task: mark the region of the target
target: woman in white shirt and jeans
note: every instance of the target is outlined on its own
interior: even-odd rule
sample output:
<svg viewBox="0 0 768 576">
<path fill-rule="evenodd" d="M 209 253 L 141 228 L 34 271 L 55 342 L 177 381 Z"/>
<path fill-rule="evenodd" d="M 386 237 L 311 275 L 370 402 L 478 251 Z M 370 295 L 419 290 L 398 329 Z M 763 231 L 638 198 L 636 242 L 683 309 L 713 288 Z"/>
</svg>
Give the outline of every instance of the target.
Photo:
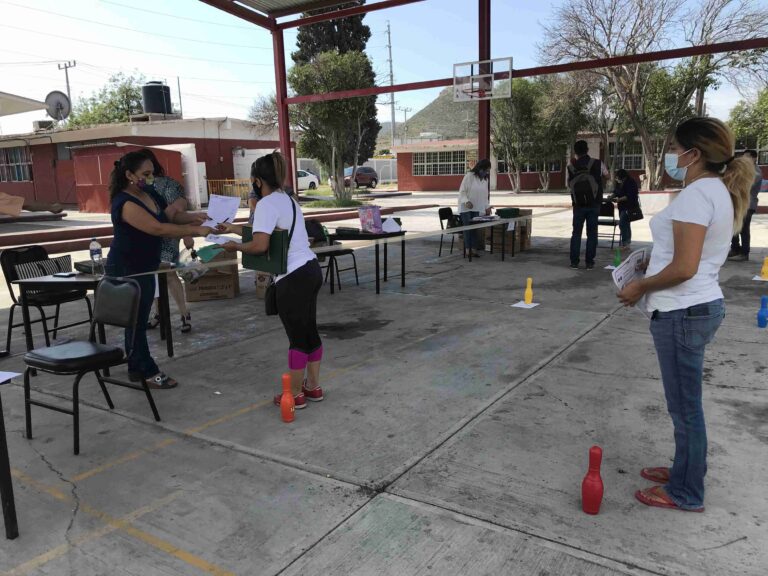
<svg viewBox="0 0 768 576">
<path fill-rule="evenodd" d="M 458 209 L 463 226 L 471 225 L 473 218 L 489 212 L 489 204 L 488 200 L 489 190 L 489 177 L 491 165 L 489 160 L 483 159 L 478 161 L 472 170 L 466 174 L 460 186 L 458 204 Z M 472 251 L 472 256 L 478 256 L 477 250 L 483 250 L 480 239 L 475 230 L 464 231 L 464 244 L 466 249 Z"/>
<path fill-rule="evenodd" d="M 253 216 L 253 240 L 245 244 L 230 242 L 224 245 L 224 249 L 231 252 L 239 250 L 245 253 L 262 254 L 268 250 L 271 234 L 276 229 L 290 230 L 293 224 L 293 234 L 288 248 L 287 273 L 276 277 L 276 290 L 278 313 L 289 340 L 288 363 L 296 409 L 305 409 L 307 400 L 316 401 L 324 400 L 319 378 L 323 349 L 316 322 L 317 297 L 323 282 L 321 270 L 315 254 L 310 248 L 303 215 L 295 200 L 281 189 L 286 173 L 284 158 L 278 151 L 258 159 L 252 164 L 251 177 L 253 189 L 258 199 Z M 242 225 L 226 225 L 226 231 L 242 234 Z M 279 406 L 282 393 L 275 396 L 274 403 Z"/>
<path fill-rule="evenodd" d="M 617 296 L 626 306 L 633 306 L 645 296 L 648 311 L 652 313 L 650 326 L 660 366 L 667 405 L 674 427 L 675 453 L 672 467 L 642 468 L 641 476 L 659 485 L 635 492 L 641 503 L 651 506 L 698 512 L 704 511 L 704 479 L 706 472 L 707 439 L 702 402 L 702 381 L 705 346 L 712 340 L 724 317 L 723 295 L 718 282 L 720 268 L 726 260 L 732 236 L 741 226 L 749 204 L 749 188 L 755 171 L 747 158 L 734 158 L 735 139 L 730 129 L 719 120 L 712 118 L 692 118 L 677 126 L 674 141 L 665 157 L 665 168 L 670 177 L 685 182 L 685 187 L 670 205 L 651 219 L 650 226 L 654 243 L 645 278 L 627 285 Z"/>
</svg>

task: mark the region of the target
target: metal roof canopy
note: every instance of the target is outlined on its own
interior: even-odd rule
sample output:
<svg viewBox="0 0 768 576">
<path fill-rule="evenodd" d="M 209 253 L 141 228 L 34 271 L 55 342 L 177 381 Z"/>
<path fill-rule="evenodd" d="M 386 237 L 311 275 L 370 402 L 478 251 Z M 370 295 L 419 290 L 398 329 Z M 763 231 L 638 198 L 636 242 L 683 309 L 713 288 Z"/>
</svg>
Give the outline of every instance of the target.
<svg viewBox="0 0 768 576">
<path fill-rule="evenodd" d="M 273 45 L 276 81 L 276 94 L 281 150 L 286 158 L 290 158 L 290 138 L 288 122 L 288 104 L 333 100 L 446 86 L 452 83 L 451 78 L 327 93 L 288 97 L 287 91 L 283 29 L 327 21 L 418 2 L 425 0 L 384 0 L 374 3 L 325 13 L 289 21 L 277 22 L 277 18 L 317 9 L 338 6 L 343 3 L 337 0 L 238 0 L 199 0 L 205 3 L 270 30 L 273 36 Z M 754 38 L 745 40 L 620 56 L 595 60 L 570 62 L 565 64 L 514 70 L 511 77 L 525 77 L 593 69 L 709 54 L 757 49 L 768 49 L 768 38 Z M 478 0 L 479 43 L 478 60 L 490 60 L 491 28 L 491 0 Z M 478 152 L 479 157 L 490 157 L 490 106 L 488 101 L 479 101 Z M 293 183 L 293 166 L 289 161 L 287 180 Z"/>
<path fill-rule="evenodd" d="M 47 108 L 46 103 L 16 95 L 3 92 L 0 92 L 0 116 L 10 115 L 39 110 L 44 110 Z"/>
</svg>

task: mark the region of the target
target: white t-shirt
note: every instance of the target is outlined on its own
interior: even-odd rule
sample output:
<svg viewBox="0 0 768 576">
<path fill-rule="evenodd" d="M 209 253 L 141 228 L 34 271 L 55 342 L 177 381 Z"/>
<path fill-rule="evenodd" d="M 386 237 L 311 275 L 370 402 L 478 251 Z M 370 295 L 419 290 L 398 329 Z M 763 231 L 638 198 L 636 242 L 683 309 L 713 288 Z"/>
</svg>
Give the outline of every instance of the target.
<svg viewBox="0 0 768 576">
<path fill-rule="evenodd" d="M 489 179 L 482 180 L 470 171 L 464 177 L 459 190 L 458 209 L 459 213 L 474 211 L 484 215 L 488 205 Z M 465 203 L 469 201 L 473 204 L 472 209 L 465 207 Z"/>
<path fill-rule="evenodd" d="M 667 312 L 709 302 L 724 297 L 719 285 L 719 271 L 727 258 L 733 233 L 734 212 L 731 198 L 727 189 L 720 178 L 712 177 L 697 180 L 682 190 L 670 205 L 650 220 L 650 226 L 654 243 L 647 272 L 648 276 L 657 274 L 671 263 L 674 253 L 673 221 L 697 224 L 707 227 L 700 263 L 696 275 L 689 280 L 671 288 L 649 293 L 647 297 L 647 307 L 650 312 L 657 310 Z"/>
<path fill-rule="evenodd" d="M 293 219 L 292 200 L 285 192 L 275 191 L 258 201 L 253 218 L 253 233 L 261 232 L 271 235 L 276 228 L 290 231 Z M 294 230 L 289 247 L 287 261 L 287 273 L 276 277 L 276 282 L 317 257 L 311 249 L 301 208 L 296 204 L 296 217 Z"/>
</svg>

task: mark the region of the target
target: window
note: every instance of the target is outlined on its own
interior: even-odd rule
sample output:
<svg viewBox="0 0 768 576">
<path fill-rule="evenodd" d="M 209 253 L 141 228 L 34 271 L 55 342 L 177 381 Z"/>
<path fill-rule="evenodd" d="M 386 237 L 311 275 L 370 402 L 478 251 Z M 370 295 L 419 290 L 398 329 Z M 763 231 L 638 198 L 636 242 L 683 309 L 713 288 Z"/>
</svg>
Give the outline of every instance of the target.
<svg viewBox="0 0 768 576">
<path fill-rule="evenodd" d="M 768 164 L 768 150 L 762 150 L 758 152 L 758 165 L 764 165 Z"/>
<path fill-rule="evenodd" d="M 303 177 L 307 176 L 307 173 L 301 170 L 300 170 L 298 171 L 297 172 L 297 177 Z"/>
<path fill-rule="evenodd" d="M 546 170 L 550 172 L 560 172 L 562 169 L 562 165 L 560 160 L 553 160 L 546 163 Z M 521 173 L 530 173 L 542 171 L 538 165 L 527 163 L 521 166 Z M 500 159 L 497 164 L 497 173 L 502 174 L 510 173 L 506 162 Z"/>
<path fill-rule="evenodd" d="M 467 170 L 467 152 L 462 150 L 459 151 L 421 152 L 413 154 L 413 176 L 419 176 L 450 175 L 463 175 Z"/>
<path fill-rule="evenodd" d="M 641 142 L 636 142 L 618 143 L 618 147 L 614 141 L 609 144 L 609 160 L 615 159 L 614 169 L 639 170 L 644 170 L 644 159 Z"/>
<path fill-rule="evenodd" d="M 32 156 L 28 147 L 0 148 L 0 182 L 15 182 L 32 181 Z"/>
</svg>

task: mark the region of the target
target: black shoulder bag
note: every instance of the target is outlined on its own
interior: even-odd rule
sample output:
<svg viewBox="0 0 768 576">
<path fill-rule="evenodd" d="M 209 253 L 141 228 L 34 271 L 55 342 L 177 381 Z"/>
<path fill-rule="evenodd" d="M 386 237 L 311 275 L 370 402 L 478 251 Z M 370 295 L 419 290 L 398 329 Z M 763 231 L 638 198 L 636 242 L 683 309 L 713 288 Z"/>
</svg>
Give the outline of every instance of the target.
<svg viewBox="0 0 768 576">
<path fill-rule="evenodd" d="M 271 316 L 278 315 L 278 311 L 276 291 L 276 283 L 273 278 L 265 293 L 265 309 L 266 315 Z M 289 195 L 289 199 L 292 205 L 293 217 L 291 228 L 288 237 L 288 250 L 290 250 L 290 244 L 295 227 L 296 217 L 296 208 L 294 200 Z"/>
</svg>

